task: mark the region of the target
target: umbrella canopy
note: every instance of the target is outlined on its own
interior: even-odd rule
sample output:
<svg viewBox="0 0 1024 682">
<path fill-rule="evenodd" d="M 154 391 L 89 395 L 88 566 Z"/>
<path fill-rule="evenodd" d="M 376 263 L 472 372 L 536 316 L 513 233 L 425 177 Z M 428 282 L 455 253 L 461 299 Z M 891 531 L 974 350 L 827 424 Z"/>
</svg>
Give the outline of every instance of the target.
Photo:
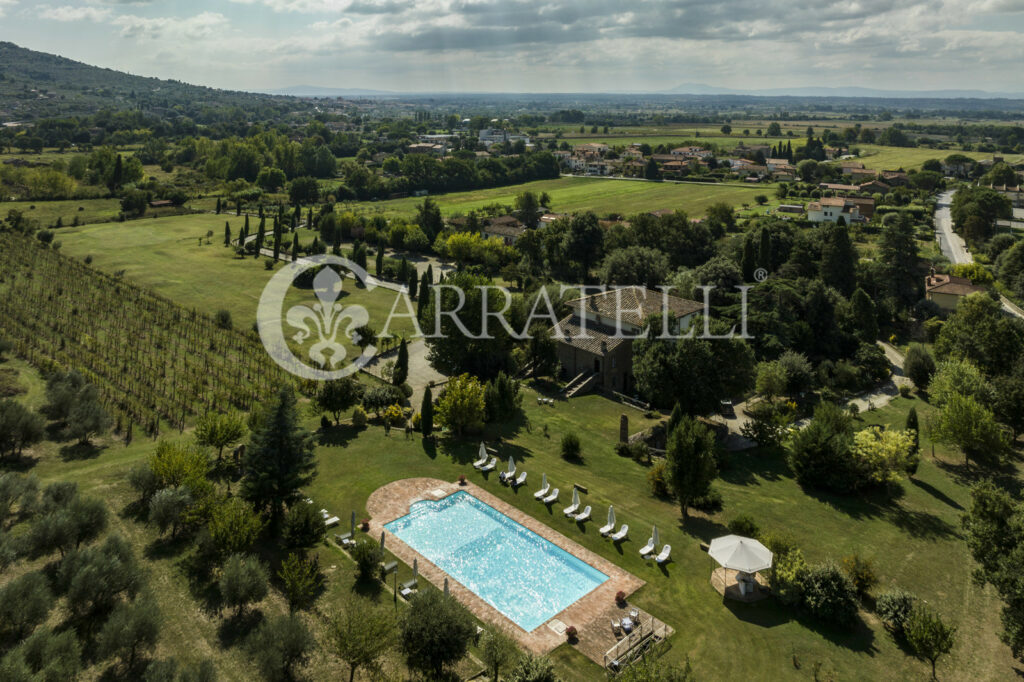
<svg viewBox="0 0 1024 682">
<path fill-rule="evenodd" d="M 572 506 L 579 506 L 580 503 L 578 489 L 574 488 L 573 487 Z"/>
<path fill-rule="evenodd" d="M 445 597 L 449 596 L 449 584 L 447 576 L 446 578 L 445 576 L 443 589 Z"/>
<path fill-rule="evenodd" d="M 356 520 L 356 514 L 354 510 L 351 513 L 351 518 L 350 531 L 354 539 L 355 532 Z"/>
<path fill-rule="evenodd" d="M 385 545 L 385 532 L 382 530 L 380 541 L 380 549 L 383 550 Z"/>
<path fill-rule="evenodd" d="M 416 580 L 418 576 L 418 561 L 415 557 L 414 560 L 412 570 L 413 576 L 413 580 Z"/>
<path fill-rule="evenodd" d="M 516 467 L 514 459 L 511 455 L 508 460 L 508 465 L 507 472 L 509 476 L 514 475 L 516 471 Z"/>
<path fill-rule="evenodd" d="M 757 540 L 735 535 L 729 535 L 712 540 L 708 553 L 713 558 L 723 567 L 751 574 L 762 570 L 766 570 L 772 566 L 773 553 Z"/>
<path fill-rule="evenodd" d="M 542 473 L 542 482 L 541 489 L 544 490 L 548 488 L 548 484 L 546 476 L 546 473 Z"/>
<path fill-rule="evenodd" d="M 487 453 L 486 448 L 484 442 L 481 442 L 478 453 L 478 458 L 482 460 L 487 457 Z"/>
<path fill-rule="evenodd" d="M 659 532 L 655 524 L 652 528 L 652 533 L 651 537 L 653 546 L 660 544 L 660 539 Z"/>
<path fill-rule="evenodd" d="M 616 522 L 615 512 L 612 505 L 610 505 L 608 510 L 607 521 L 607 526 L 614 526 Z"/>
</svg>

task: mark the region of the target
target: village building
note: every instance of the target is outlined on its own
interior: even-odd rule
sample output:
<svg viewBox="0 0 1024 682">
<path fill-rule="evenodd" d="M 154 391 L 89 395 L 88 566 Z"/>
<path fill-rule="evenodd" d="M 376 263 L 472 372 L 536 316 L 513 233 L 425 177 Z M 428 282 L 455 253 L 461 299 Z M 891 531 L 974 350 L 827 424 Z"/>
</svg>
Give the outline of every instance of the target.
<svg viewBox="0 0 1024 682">
<path fill-rule="evenodd" d="M 516 218 L 510 215 L 505 215 L 485 220 L 483 231 L 486 238 L 496 237 L 502 239 L 505 244 L 510 246 L 515 244 L 518 239 L 526 231 L 526 227 Z"/>
<path fill-rule="evenodd" d="M 862 220 L 858 205 L 848 198 L 836 197 L 826 197 L 817 201 L 811 202 L 806 206 L 807 218 L 810 222 L 819 223 L 827 222 L 836 223 L 842 217 L 847 225 L 855 221 Z"/>
<path fill-rule="evenodd" d="M 973 285 L 969 279 L 945 274 L 937 274 L 933 272 L 925 279 L 926 300 L 934 302 L 942 311 L 951 312 L 955 310 L 961 299 L 971 294 L 985 291 L 984 287 Z"/>
</svg>

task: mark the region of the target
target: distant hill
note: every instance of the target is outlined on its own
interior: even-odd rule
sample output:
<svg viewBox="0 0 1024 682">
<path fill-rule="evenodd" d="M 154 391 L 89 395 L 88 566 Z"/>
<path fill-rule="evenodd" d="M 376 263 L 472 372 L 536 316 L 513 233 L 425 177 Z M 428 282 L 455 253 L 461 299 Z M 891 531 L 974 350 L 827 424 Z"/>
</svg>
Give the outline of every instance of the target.
<svg viewBox="0 0 1024 682">
<path fill-rule="evenodd" d="M 721 95 L 739 95 L 777 97 L 783 96 L 804 97 L 880 98 L 891 99 L 1024 99 L 1024 93 L 994 92 L 979 90 L 959 90 L 955 89 L 937 90 L 891 90 L 856 87 L 815 87 L 777 88 L 746 90 L 711 86 L 705 84 L 685 83 L 663 92 L 667 94 Z"/>
<path fill-rule="evenodd" d="M 298 85 L 284 88 L 261 91 L 268 94 L 300 97 L 333 98 L 396 96 L 400 93 L 392 91 L 354 88 L 335 88 L 305 85 Z"/>
<path fill-rule="evenodd" d="M 170 80 L 137 76 L 110 69 L 92 66 L 59 56 L 27 49 L 9 42 L 0 42 L 0 121 L 23 120 L 91 114 L 102 108 L 139 109 L 147 113 L 164 114 L 172 117 L 184 114 L 194 117 L 205 108 L 240 107 L 250 112 L 266 107 L 269 114 L 308 107 L 306 103 L 288 97 L 222 90 Z"/>
</svg>

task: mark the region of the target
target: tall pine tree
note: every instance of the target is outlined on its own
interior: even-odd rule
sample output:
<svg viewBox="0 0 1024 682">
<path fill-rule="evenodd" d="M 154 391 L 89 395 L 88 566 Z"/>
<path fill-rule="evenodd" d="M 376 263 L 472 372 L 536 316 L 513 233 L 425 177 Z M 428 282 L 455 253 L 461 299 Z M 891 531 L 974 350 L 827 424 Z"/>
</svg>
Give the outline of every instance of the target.
<svg viewBox="0 0 1024 682">
<path fill-rule="evenodd" d="M 260 511 L 268 513 L 272 524 L 280 520 L 285 506 L 299 500 L 301 488 L 309 485 L 316 476 L 316 461 L 314 455 L 314 441 L 312 435 L 300 425 L 295 394 L 291 386 L 283 386 L 267 407 L 260 424 L 253 431 L 250 446 L 246 451 L 243 460 L 245 474 L 241 482 L 240 494 Z"/>
<path fill-rule="evenodd" d="M 231 240 L 231 232 L 229 223 L 226 220 L 225 224 L 224 243 L 225 246 L 230 246 Z"/>
<path fill-rule="evenodd" d="M 432 392 L 430 387 L 428 386 L 425 391 L 421 405 L 420 415 L 421 417 L 420 428 L 424 438 L 429 438 L 433 430 L 433 411 Z"/>
<path fill-rule="evenodd" d="M 409 355 L 406 340 L 403 338 L 400 343 L 394 368 L 392 379 L 394 384 L 399 386 L 405 383 L 408 376 L 409 366 Z"/>
<path fill-rule="evenodd" d="M 711 484 L 717 473 L 717 468 L 714 450 L 715 446 L 714 437 L 705 425 L 689 416 L 684 416 L 669 434 L 667 448 L 667 461 L 671 484 L 679 503 L 684 524 L 688 517 L 688 510 L 695 500 L 708 494 Z"/>
<path fill-rule="evenodd" d="M 830 226 L 825 233 L 822 249 L 822 259 L 820 269 L 821 279 L 828 285 L 836 289 L 845 297 L 849 298 L 856 287 L 856 276 L 855 271 L 857 259 L 857 254 L 850 240 L 847 228 L 840 226 Z"/>
</svg>

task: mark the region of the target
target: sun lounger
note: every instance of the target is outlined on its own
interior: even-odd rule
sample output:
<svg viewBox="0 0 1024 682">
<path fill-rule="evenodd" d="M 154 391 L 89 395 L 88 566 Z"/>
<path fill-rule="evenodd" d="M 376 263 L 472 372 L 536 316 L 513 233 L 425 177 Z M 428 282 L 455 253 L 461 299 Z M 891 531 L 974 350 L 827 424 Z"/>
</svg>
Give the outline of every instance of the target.
<svg viewBox="0 0 1024 682">
<path fill-rule="evenodd" d="M 671 551 L 671 545 L 665 544 L 656 559 L 657 563 L 661 564 L 666 562 L 669 560 Z"/>
<path fill-rule="evenodd" d="M 330 528 L 340 523 L 340 518 L 336 516 L 332 516 L 334 517 L 325 518 L 324 522 L 326 527 Z"/>
<path fill-rule="evenodd" d="M 610 524 L 600 527 L 599 532 L 601 536 L 606 537 L 614 530 L 614 524 Z"/>
<path fill-rule="evenodd" d="M 485 455 L 484 457 L 473 462 L 473 467 L 478 470 L 487 464 L 489 458 Z"/>
<path fill-rule="evenodd" d="M 583 522 L 589 520 L 591 516 L 591 506 L 587 505 L 581 513 L 575 515 L 574 519 L 578 522 Z"/>
<path fill-rule="evenodd" d="M 492 457 L 490 461 L 487 464 L 480 468 L 480 472 L 489 472 L 495 470 L 497 466 L 498 462 L 497 457 Z"/>
<path fill-rule="evenodd" d="M 383 564 L 383 571 L 385 574 L 389 574 L 393 571 L 397 569 L 398 563 L 397 561 L 391 561 Z"/>
<path fill-rule="evenodd" d="M 534 493 L 535 499 L 541 500 L 547 495 L 551 488 L 549 483 L 546 483 L 543 488 L 539 490 Z"/>
<path fill-rule="evenodd" d="M 335 534 L 335 540 L 341 547 L 345 548 L 351 545 L 354 545 L 354 541 L 352 537 L 352 533 L 348 532 L 343 534 Z"/>
<path fill-rule="evenodd" d="M 564 509 L 564 515 L 567 517 L 574 517 L 579 509 L 579 504 L 573 504 L 568 507 Z"/>
<path fill-rule="evenodd" d="M 544 504 L 551 504 L 558 500 L 559 493 L 559 489 L 555 488 L 550 494 L 541 499 Z"/>
<path fill-rule="evenodd" d="M 629 525 L 623 524 L 618 532 L 610 536 L 611 540 L 614 542 L 618 542 L 626 538 L 628 531 Z"/>
<path fill-rule="evenodd" d="M 653 537 L 648 539 L 647 543 L 638 551 L 642 556 L 646 556 L 654 552 L 655 546 Z"/>
<path fill-rule="evenodd" d="M 514 482 L 510 482 L 513 488 L 518 488 L 526 483 L 527 476 L 527 472 L 523 471 L 519 476 Z"/>
</svg>

